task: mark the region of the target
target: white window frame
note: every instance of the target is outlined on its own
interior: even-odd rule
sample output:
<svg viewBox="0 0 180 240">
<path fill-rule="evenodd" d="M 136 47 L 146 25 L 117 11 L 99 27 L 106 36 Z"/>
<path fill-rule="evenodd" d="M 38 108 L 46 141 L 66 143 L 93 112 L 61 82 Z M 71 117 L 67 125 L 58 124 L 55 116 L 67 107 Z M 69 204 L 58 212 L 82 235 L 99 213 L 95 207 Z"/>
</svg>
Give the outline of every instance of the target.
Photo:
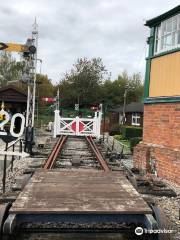
<svg viewBox="0 0 180 240">
<path fill-rule="evenodd" d="M 178 14 L 166 20 L 161 22 L 161 24 L 156 27 L 155 32 L 155 36 L 154 53 L 155 55 L 160 53 L 174 49 L 180 47 L 180 14 Z M 169 44 L 168 42 L 169 40 Z"/>
<path fill-rule="evenodd" d="M 141 117 L 140 113 L 133 113 L 132 116 L 132 125 L 135 126 L 140 126 L 140 117 Z"/>
</svg>

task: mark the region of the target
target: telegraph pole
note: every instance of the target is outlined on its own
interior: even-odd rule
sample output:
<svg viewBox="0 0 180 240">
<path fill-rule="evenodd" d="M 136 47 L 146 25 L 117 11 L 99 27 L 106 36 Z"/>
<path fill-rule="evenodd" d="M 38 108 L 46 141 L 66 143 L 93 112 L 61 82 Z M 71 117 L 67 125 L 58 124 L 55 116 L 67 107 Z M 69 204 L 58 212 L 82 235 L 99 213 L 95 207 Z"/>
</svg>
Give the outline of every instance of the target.
<svg viewBox="0 0 180 240">
<path fill-rule="evenodd" d="M 125 88 L 124 97 L 123 110 L 123 118 L 122 125 L 124 125 L 126 120 L 126 112 L 125 114 L 126 109 L 126 105 L 127 91 L 128 87 L 126 84 Z"/>
<path fill-rule="evenodd" d="M 38 37 L 38 32 L 36 18 L 33 27 L 32 34 L 32 38 L 27 40 L 26 46 L 27 45 L 35 46 L 34 47 L 34 52 L 33 50 L 30 54 L 28 53 L 24 53 L 24 57 L 26 65 L 26 73 L 28 89 L 27 103 L 26 118 L 25 140 L 25 151 L 31 154 L 32 154 L 32 148 L 34 144 L 34 122 L 35 104 L 36 84 L 36 75 L 37 61 L 37 57 Z"/>
</svg>

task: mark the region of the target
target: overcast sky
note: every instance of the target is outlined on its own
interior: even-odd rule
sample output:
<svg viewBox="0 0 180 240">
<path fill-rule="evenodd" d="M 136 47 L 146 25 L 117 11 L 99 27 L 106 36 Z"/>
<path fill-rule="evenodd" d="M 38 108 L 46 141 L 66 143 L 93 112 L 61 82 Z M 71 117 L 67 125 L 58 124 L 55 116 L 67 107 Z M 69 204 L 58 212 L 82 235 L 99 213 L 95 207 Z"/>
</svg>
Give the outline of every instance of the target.
<svg viewBox="0 0 180 240">
<path fill-rule="evenodd" d="M 112 73 L 112 80 L 125 69 L 130 73 L 137 72 L 145 73 L 144 64 L 145 52 L 147 48 L 146 43 L 146 39 L 149 33 L 148 28 L 144 26 L 145 20 L 152 18 L 180 4 L 179 0 L 99 0 L 0 0 L 0 42 L 6 42 L 25 43 L 26 39 L 31 36 L 32 25 L 36 15 L 39 27 L 39 39 L 38 58 L 43 59 L 42 69 L 42 73 L 47 75 L 52 79 L 54 83 L 59 81 L 64 72 L 68 71 L 79 57 L 101 57 L 108 71 Z"/>
</svg>

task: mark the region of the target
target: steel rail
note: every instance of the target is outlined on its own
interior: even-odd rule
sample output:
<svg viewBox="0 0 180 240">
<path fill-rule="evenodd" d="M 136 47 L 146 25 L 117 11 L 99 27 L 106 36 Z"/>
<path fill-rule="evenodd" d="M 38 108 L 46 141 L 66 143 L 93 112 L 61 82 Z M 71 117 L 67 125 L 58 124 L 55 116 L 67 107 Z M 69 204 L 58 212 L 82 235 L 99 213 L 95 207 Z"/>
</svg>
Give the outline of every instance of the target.
<svg viewBox="0 0 180 240">
<path fill-rule="evenodd" d="M 43 168 L 45 169 L 49 169 L 49 166 L 55 153 L 57 149 L 59 144 L 60 144 L 62 138 L 62 134 L 56 143 L 53 149 L 48 157 L 48 158 Z"/>
<path fill-rule="evenodd" d="M 55 163 L 57 157 L 60 152 L 61 152 L 63 145 L 67 138 L 67 136 L 65 136 L 61 135 L 52 151 L 49 156 L 43 168 L 46 169 L 52 169 Z"/>
<path fill-rule="evenodd" d="M 67 136 L 63 136 L 61 141 L 58 147 L 56 152 L 55 153 L 50 165 L 49 169 L 52 169 L 53 168 L 58 155 L 61 153 L 63 146 L 63 145 L 65 142 L 67 138 Z"/>
<path fill-rule="evenodd" d="M 96 157 L 96 158 L 100 164 L 104 171 L 108 172 L 109 170 L 110 172 L 110 169 L 108 165 L 104 159 L 102 155 L 96 145 L 94 141 L 93 140 L 92 136 L 87 136 L 85 137 L 90 146 L 90 147 L 95 155 Z"/>
</svg>

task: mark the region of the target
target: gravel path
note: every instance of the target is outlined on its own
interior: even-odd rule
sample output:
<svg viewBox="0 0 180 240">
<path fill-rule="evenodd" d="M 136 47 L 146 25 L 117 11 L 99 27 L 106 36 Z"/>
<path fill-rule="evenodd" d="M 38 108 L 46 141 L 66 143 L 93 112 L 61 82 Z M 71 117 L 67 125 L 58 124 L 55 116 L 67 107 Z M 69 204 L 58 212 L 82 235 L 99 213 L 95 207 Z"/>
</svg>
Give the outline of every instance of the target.
<svg viewBox="0 0 180 240">
<path fill-rule="evenodd" d="M 170 223 L 170 229 L 174 230 L 173 234 L 172 235 L 172 240 L 180 240 L 180 215 L 179 217 L 180 211 L 179 213 L 180 205 L 180 187 L 176 185 L 166 182 L 169 185 L 174 189 L 177 194 L 177 197 L 170 197 L 172 198 L 164 197 L 154 197 L 155 201 L 156 202 L 158 206 L 162 208 L 166 216 Z"/>
<path fill-rule="evenodd" d="M 6 187 L 6 195 L 9 192 L 11 192 L 11 189 L 12 185 L 14 182 L 15 177 L 19 176 L 23 174 L 23 170 L 28 167 L 29 163 L 30 164 L 32 160 L 31 158 L 21 158 L 19 161 L 18 157 L 14 162 L 13 170 L 12 173 L 9 166 L 7 170 Z M 3 175 L 1 171 L 0 173 L 1 178 L 0 187 L 0 197 L 2 194 L 2 177 Z"/>
</svg>

